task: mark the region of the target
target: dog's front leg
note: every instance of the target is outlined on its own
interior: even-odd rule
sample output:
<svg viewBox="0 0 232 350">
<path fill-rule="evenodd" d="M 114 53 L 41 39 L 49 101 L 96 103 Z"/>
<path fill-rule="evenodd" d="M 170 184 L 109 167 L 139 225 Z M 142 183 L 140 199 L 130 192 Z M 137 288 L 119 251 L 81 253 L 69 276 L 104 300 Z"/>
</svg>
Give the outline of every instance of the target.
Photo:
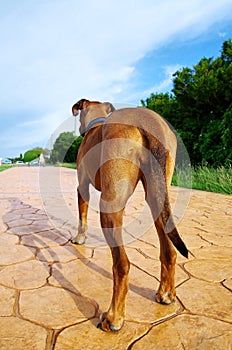
<svg viewBox="0 0 232 350">
<path fill-rule="evenodd" d="M 113 292 L 112 301 L 109 310 L 101 315 L 101 321 L 98 326 L 100 328 L 105 331 L 111 331 L 115 332 L 119 331 L 122 327 L 124 322 L 125 316 L 125 303 L 126 297 L 128 290 L 128 276 L 130 265 L 130 263 L 128 259 L 124 248 L 122 244 L 121 231 L 121 227 L 117 227 L 116 222 L 118 222 L 117 217 L 119 215 L 123 215 L 117 213 L 111 214 L 101 213 L 101 221 L 104 234 L 108 244 L 110 245 L 113 261 Z"/>
<path fill-rule="evenodd" d="M 78 230 L 78 232 L 76 236 L 72 239 L 72 243 L 77 244 L 84 244 L 86 239 L 87 233 L 87 215 L 88 211 L 89 193 L 89 188 L 85 187 L 84 193 L 80 186 L 79 185 L 78 191 L 77 189 L 78 197 L 79 221 Z M 85 197 L 85 199 L 82 198 Z"/>
</svg>

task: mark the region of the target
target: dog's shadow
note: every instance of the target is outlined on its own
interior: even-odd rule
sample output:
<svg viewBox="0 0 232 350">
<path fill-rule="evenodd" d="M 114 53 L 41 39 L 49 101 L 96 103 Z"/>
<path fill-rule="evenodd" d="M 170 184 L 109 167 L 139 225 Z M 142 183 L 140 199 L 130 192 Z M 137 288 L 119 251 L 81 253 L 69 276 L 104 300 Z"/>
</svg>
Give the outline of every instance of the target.
<svg viewBox="0 0 232 350">
<path fill-rule="evenodd" d="M 50 274 L 47 280 L 49 284 L 49 278 L 53 277 L 61 288 L 62 288 L 68 291 L 76 304 L 79 311 L 87 320 L 91 321 L 94 326 L 97 326 L 97 318 L 102 312 L 102 310 L 94 305 L 96 310 L 95 315 L 89 319 L 88 308 L 82 307 L 74 295 L 81 296 L 86 303 L 91 304 L 92 299 L 82 295 L 82 292 L 75 287 L 72 282 L 69 281 L 62 272 L 62 264 L 59 260 L 55 247 L 60 246 L 67 250 L 68 254 L 72 254 L 83 264 L 87 266 L 91 275 L 91 270 L 105 278 L 112 280 L 112 274 L 91 258 L 87 258 L 75 244 L 75 249 L 69 250 L 73 246 L 70 242 L 71 236 L 69 237 L 68 233 L 53 227 L 46 214 L 46 212 L 34 207 L 29 204 L 25 203 L 17 198 L 3 198 L 11 203 L 11 208 L 7 213 L 3 215 L 3 221 L 7 228 L 6 233 L 15 235 L 19 237 L 19 244 L 24 246 L 31 250 L 37 260 L 47 263 L 50 268 Z M 151 301 L 155 301 L 155 291 L 129 282 L 129 290 L 142 297 Z M 54 231 L 62 238 L 64 238 L 64 243 L 60 244 L 54 241 L 54 247 L 49 247 L 44 239 L 45 235 L 47 237 Z M 24 225 L 21 231 L 17 224 L 12 226 L 12 221 L 28 218 L 29 213 L 32 221 L 29 225 L 29 228 Z M 22 237 L 26 235 L 30 235 L 30 242 L 22 242 Z M 46 256 L 43 252 L 44 248 L 49 248 L 49 257 L 46 258 Z M 27 228 L 27 233 L 23 235 L 23 228 Z M 110 302 L 111 294 L 109 294 L 109 304 Z M 16 231 L 14 227 L 18 228 Z"/>
</svg>

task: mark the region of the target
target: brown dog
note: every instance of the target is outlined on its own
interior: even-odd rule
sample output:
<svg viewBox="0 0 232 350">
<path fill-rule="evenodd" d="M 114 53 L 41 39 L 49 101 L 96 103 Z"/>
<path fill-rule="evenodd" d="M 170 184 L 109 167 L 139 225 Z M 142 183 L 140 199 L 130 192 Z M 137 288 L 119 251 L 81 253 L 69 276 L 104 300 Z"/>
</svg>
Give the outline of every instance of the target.
<svg viewBox="0 0 232 350">
<path fill-rule="evenodd" d="M 93 102 L 83 99 L 74 104 L 72 108 L 73 115 L 77 116 L 80 110 L 80 133 L 85 135 L 78 152 L 77 163 L 79 185 L 78 189 L 79 223 L 78 233 L 72 243 L 84 244 L 87 231 L 87 216 L 89 196 L 89 185 L 92 184 L 97 190 L 101 191 L 100 208 L 101 225 L 105 238 L 111 249 L 113 261 L 113 280 L 114 284 L 112 301 L 108 311 L 103 314 L 99 326 L 104 331 L 119 331 L 123 325 L 125 314 L 125 300 L 128 289 L 128 276 L 130 264 L 123 246 L 122 237 L 122 225 L 124 209 L 128 199 L 134 191 L 139 179 L 143 184 L 147 202 L 150 208 L 158 234 L 160 242 L 160 250 L 161 272 L 160 285 L 155 299 L 161 303 L 168 304 L 173 302 L 175 298 L 174 278 L 176 255 L 173 245 L 187 258 L 188 250 L 180 237 L 173 221 L 169 199 L 169 189 L 175 164 L 175 158 L 177 142 L 174 134 L 164 120 L 157 114 L 150 110 L 142 108 L 126 108 L 117 110 L 109 103 Z"/>
</svg>

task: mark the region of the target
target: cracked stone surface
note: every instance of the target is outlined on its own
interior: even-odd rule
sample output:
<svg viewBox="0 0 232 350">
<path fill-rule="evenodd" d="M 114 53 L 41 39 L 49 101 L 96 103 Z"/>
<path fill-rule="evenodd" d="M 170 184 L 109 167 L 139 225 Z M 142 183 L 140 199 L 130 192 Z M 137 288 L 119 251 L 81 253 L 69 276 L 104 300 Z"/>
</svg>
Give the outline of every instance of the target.
<svg viewBox="0 0 232 350">
<path fill-rule="evenodd" d="M 31 250 L 30 250 L 24 246 L 20 245 L 13 245 L 5 244 L 7 245 L 0 246 L 0 266 L 3 265 L 8 265 L 17 263 L 28 260 L 34 258 L 35 253 L 35 249 Z"/>
<path fill-rule="evenodd" d="M 149 349 L 154 344 L 156 350 L 166 350 L 173 349 L 177 350 L 188 349 L 199 349 L 203 350 L 210 349 L 231 349 L 232 331 L 230 324 L 226 324 L 218 320 L 210 319 L 203 316 L 191 315 L 185 315 L 183 314 L 159 325 L 151 328 L 150 332 L 139 341 L 135 343 L 132 349 L 138 350 Z"/>
<path fill-rule="evenodd" d="M 46 284 L 46 280 L 49 276 L 49 267 L 47 263 L 44 263 L 37 260 L 30 260 L 30 261 L 19 263 L 14 265 L 10 265 L 6 267 L 0 271 L 0 281 L 6 286 L 10 288 L 23 289 L 31 289 L 38 288 Z M 32 278 L 32 276 L 36 276 L 36 278 Z"/>
<path fill-rule="evenodd" d="M 150 327 L 147 323 L 147 325 L 130 322 L 126 322 L 125 325 L 120 332 L 120 334 L 111 334 L 103 332 L 99 335 L 99 331 L 96 327 L 99 321 L 100 320 L 96 318 L 92 320 L 79 325 L 74 326 L 66 329 L 59 334 L 56 343 L 55 350 L 68 350 L 73 349 L 77 350 L 90 349 L 103 350 L 116 349 L 127 349 L 133 341 L 135 339 L 137 339 L 145 334 L 149 329 Z"/>
<path fill-rule="evenodd" d="M 36 325 L 32 323 L 16 317 L 0 317 L 0 349 L 3 350 L 15 349 L 20 350 L 29 349 L 38 350 L 45 349 L 46 340 L 48 335 L 48 331 L 46 329 Z"/>
<path fill-rule="evenodd" d="M 199 280 L 191 278 L 191 279 L 182 285 L 177 289 L 177 294 L 187 310 L 192 313 L 201 314 L 214 318 L 219 318 L 224 321 L 232 323 L 231 302 L 232 300 L 231 291 L 227 290 L 224 286 L 218 283 L 212 283 Z M 191 291 L 191 298 L 189 298 L 189 291 Z"/>
<path fill-rule="evenodd" d="M 167 306 L 156 303 L 154 297 L 160 280 L 159 241 L 153 225 L 145 206 L 143 188 L 139 185 L 130 200 L 125 211 L 125 232 L 126 248 L 131 264 L 125 324 L 118 334 L 104 333 L 98 329 L 99 315 L 108 309 L 112 294 L 112 261 L 110 251 L 106 245 L 100 227 L 99 218 L 98 193 L 92 193 L 89 214 L 89 235 L 85 246 L 73 246 L 70 242 L 70 238 L 76 231 L 77 220 L 76 193 L 77 180 L 75 171 L 71 169 L 46 167 L 16 167 L 0 173 L 0 333 L 0 349 L 15 350 L 53 350 L 112 349 L 119 350 L 134 349 L 187 350 L 204 349 L 216 350 L 220 349 L 231 350 L 232 342 L 232 197 L 219 194 L 197 191 L 191 191 L 173 187 L 171 193 L 174 215 L 181 235 L 190 251 L 188 260 L 178 254 L 175 281 L 177 292 L 177 299 L 174 304 Z M 181 209 L 184 202 L 188 203 Z"/>
<path fill-rule="evenodd" d="M 65 290 L 65 289 L 47 286 L 36 290 L 30 290 L 21 292 L 19 304 L 19 311 L 22 317 L 35 322 L 38 324 L 48 328 L 59 329 L 69 326 L 73 324 L 82 322 L 86 320 L 94 317 L 96 312 L 95 307 L 87 298 L 81 296 Z"/>
<path fill-rule="evenodd" d="M 0 286 L 0 317 L 7 316 L 11 316 L 13 313 L 13 309 L 15 301 L 15 293 L 16 293 L 14 289 L 9 289 L 2 286 Z"/>
</svg>

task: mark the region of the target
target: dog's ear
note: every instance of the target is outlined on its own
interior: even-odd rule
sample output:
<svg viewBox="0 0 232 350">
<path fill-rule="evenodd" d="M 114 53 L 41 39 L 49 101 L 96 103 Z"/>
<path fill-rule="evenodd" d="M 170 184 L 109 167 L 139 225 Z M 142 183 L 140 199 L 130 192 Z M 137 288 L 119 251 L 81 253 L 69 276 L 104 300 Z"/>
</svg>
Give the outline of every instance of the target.
<svg viewBox="0 0 232 350">
<path fill-rule="evenodd" d="M 72 110 L 73 115 L 75 116 L 80 112 L 78 111 L 88 107 L 89 103 L 92 103 L 88 100 L 86 99 L 82 99 L 80 100 L 76 103 L 73 105 Z"/>
<path fill-rule="evenodd" d="M 115 108 L 111 103 L 107 102 L 105 102 L 103 103 L 106 109 L 106 113 L 109 114 L 113 112 L 114 110 L 115 112 Z"/>
</svg>

